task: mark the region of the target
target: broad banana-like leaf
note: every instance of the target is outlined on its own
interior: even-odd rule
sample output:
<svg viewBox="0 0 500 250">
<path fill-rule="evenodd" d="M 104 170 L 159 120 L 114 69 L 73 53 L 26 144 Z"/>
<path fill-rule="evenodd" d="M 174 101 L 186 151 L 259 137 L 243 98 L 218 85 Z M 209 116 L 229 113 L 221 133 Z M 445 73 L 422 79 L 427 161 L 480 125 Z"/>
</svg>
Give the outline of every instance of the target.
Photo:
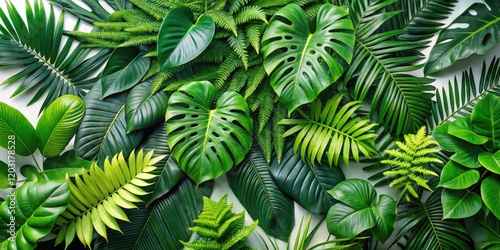
<svg viewBox="0 0 500 250">
<path fill-rule="evenodd" d="M 127 126 L 127 133 L 146 128 L 151 126 L 159 122 L 164 119 L 164 115 L 166 111 L 168 102 L 168 95 L 163 91 L 152 93 L 152 82 L 143 82 L 134 87 L 130 92 L 125 103 L 125 107 Z"/>
<path fill-rule="evenodd" d="M 109 232 L 107 241 L 104 237 L 99 237 L 96 241 L 93 249 L 98 250 L 104 249 L 109 250 L 121 250 L 125 249 L 136 250 L 167 249 L 172 250 L 184 248 L 180 241 L 188 241 L 192 235 L 188 228 L 194 226 L 193 220 L 200 214 L 203 206 L 203 196 L 210 196 L 212 189 L 211 182 L 205 183 L 196 187 L 194 183 L 189 178 L 185 178 L 180 184 L 167 195 L 156 201 L 151 207 L 131 210 L 126 211 L 127 216 L 130 218 L 131 222 L 119 222 L 119 225 L 123 232 L 113 231 Z"/>
<path fill-rule="evenodd" d="M 271 77 L 271 84 L 281 101 L 287 108 L 290 113 L 298 107 L 316 99 L 319 93 L 337 80 L 351 61 L 353 56 L 354 36 L 353 25 L 347 11 L 340 7 L 329 4 L 324 4 L 319 11 L 316 20 L 315 29 L 312 30 L 306 13 L 298 4 L 289 4 L 275 13 L 262 37 L 262 51 L 264 58 L 264 66 L 266 71 Z"/>
<path fill-rule="evenodd" d="M 326 214 L 330 208 L 335 202 L 332 196 L 326 192 L 330 190 L 340 182 L 346 179 L 340 168 L 331 168 L 327 165 L 318 164 L 311 165 L 303 161 L 299 155 L 294 153 L 293 148 L 293 144 L 289 144 L 285 149 L 281 162 L 279 164 L 277 157 L 273 157 L 270 166 L 270 171 L 271 175 L 281 191 L 293 199 L 304 208 L 312 213 L 319 214 Z"/>
<path fill-rule="evenodd" d="M 134 47 L 117 48 L 111 55 L 103 71 L 101 79 L 102 91 L 102 98 L 127 90 L 138 84 L 148 70 L 150 65 L 150 59 Z"/>
<path fill-rule="evenodd" d="M 436 44 L 431 50 L 429 59 L 425 66 L 424 70 L 425 74 L 431 74 L 447 68 L 460 59 L 466 58 L 474 54 L 484 54 L 493 49 L 500 41 L 500 2 L 497 0 L 485 0 L 486 4 L 482 3 L 475 3 L 465 11 L 451 23 L 449 27 L 443 30 L 439 35 L 437 39 Z M 454 27 L 457 25 L 466 25 L 466 27 Z"/>
<path fill-rule="evenodd" d="M 259 219 L 259 226 L 269 235 L 285 241 L 289 239 L 294 226 L 294 208 L 293 201 L 283 194 L 272 178 L 269 170 L 269 166 L 266 161 L 264 156 L 258 146 L 253 146 L 246 160 L 241 164 L 226 174 L 228 182 L 235 195 L 245 208 L 250 216 L 255 220 Z"/>
<path fill-rule="evenodd" d="M 39 144 L 39 140 L 35 129 L 26 117 L 18 110 L 0 101 L 0 146 L 8 150 L 10 155 L 18 154 L 16 155 L 27 156 L 33 154 L 36 150 Z"/>
<path fill-rule="evenodd" d="M 146 190 L 151 192 L 145 199 L 145 206 L 148 207 L 152 202 L 170 192 L 182 180 L 185 175 L 183 171 L 179 168 L 177 163 L 171 153 L 167 143 L 168 136 L 167 136 L 164 123 L 163 123 L 156 126 L 152 132 L 147 138 L 138 148 L 142 149 L 147 152 L 153 150 L 154 150 L 153 157 L 164 156 L 164 158 L 157 163 L 157 169 L 151 173 L 158 175 L 158 178 L 150 188 L 146 188 Z"/>
<path fill-rule="evenodd" d="M 211 83 L 206 81 L 191 83 L 183 86 L 170 97 L 166 115 L 166 129 L 168 136 L 168 143 L 171 148 L 172 155 L 177 159 L 180 168 L 184 171 L 198 184 L 218 177 L 242 161 L 252 145 L 252 138 L 253 124 L 246 101 L 242 96 L 234 92 L 226 92 L 220 96 L 216 104 L 212 103 L 215 97 L 215 89 Z"/>
<path fill-rule="evenodd" d="M 43 113 L 38 121 L 36 128 L 36 131 L 40 140 L 39 149 L 43 156 L 47 158 L 55 157 L 60 155 L 74 136 L 83 117 L 85 112 L 85 107 L 83 101 L 80 97 L 72 95 L 64 95 L 53 101 Z"/>
<path fill-rule="evenodd" d="M 58 216 L 66 210 L 70 197 L 70 191 L 67 183 L 63 181 L 41 181 L 39 182 L 26 182 L 22 185 L 14 192 L 7 196 L 7 198 L 0 206 L 0 229 L 2 232 L 0 235 L 0 249 L 13 250 L 17 250 L 21 249 L 26 250 L 35 249 L 37 245 L 37 241 L 50 233 Z"/>
<path fill-rule="evenodd" d="M 158 49 L 158 59 L 161 69 L 166 69 L 176 67 L 186 63 L 197 57 L 205 50 L 212 40 L 215 33 L 215 24 L 211 17 L 205 15 L 201 15 L 198 20 L 194 20 L 193 13 L 186 7 L 179 7 L 171 10 L 165 17 L 161 26 L 158 36 L 157 51 Z"/>
<path fill-rule="evenodd" d="M 142 188 L 154 184 L 150 181 L 156 177 L 152 172 L 156 169 L 155 165 L 164 157 L 162 156 L 153 158 L 153 150 L 144 155 L 142 150 L 136 154 L 132 152 L 127 161 L 122 154 L 116 155 L 110 161 L 107 157 L 104 163 L 104 171 L 95 163 L 91 166 L 90 171 L 83 171 L 81 176 L 75 174 L 73 182 L 66 174 L 66 180 L 71 191 L 70 202 L 66 211 L 63 212 L 56 222 L 58 226 L 59 230 L 56 240 L 56 245 L 65 241 L 67 246 L 73 241 L 75 234 L 84 246 L 90 246 L 93 239 L 94 230 L 100 235 L 107 238 L 107 227 L 120 232 L 121 230 L 117 223 L 116 219 L 125 221 L 129 220 L 123 209 L 138 208 L 134 203 L 143 201 L 137 196 L 142 196 L 148 194 Z"/>
<path fill-rule="evenodd" d="M 89 161 L 93 161 L 97 160 L 102 167 L 105 158 L 122 152 L 126 157 L 136 147 L 139 145 L 143 135 L 143 131 L 138 131 L 126 134 L 126 124 L 125 105 L 127 93 L 120 93 L 101 100 L 101 84 L 96 84 L 88 94 L 84 98 L 86 113 L 76 134 L 74 148 L 77 156 Z"/>
</svg>

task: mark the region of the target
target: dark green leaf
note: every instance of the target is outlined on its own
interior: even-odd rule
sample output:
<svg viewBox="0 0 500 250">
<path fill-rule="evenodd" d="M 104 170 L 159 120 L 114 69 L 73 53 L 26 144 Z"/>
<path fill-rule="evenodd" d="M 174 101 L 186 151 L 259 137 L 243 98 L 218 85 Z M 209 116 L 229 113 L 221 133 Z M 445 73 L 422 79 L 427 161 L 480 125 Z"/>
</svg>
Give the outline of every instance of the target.
<svg viewBox="0 0 500 250">
<path fill-rule="evenodd" d="M 268 165 L 262 153 L 258 147 L 254 146 L 251 150 L 245 161 L 226 174 L 228 182 L 235 195 L 245 208 L 251 217 L 255 220 L 259 219 L 259 226 L 269 235 L 285 241 L 289 239 L 294 226 L 294 208 L 293 201 L 281 192 L 271 176 Z"/>
<path fill-rule="evenodd" d="M 48 170 L 68 168 L 83 168 L 88 170 L 91 166 L 92 162 L 82 159 L 77 156 L 76 155 L 74 150 L 70 150 L 57 157 L 45 159 L 43 166 L 44 170 Z M 74 175 L 69 175 L 72 176 Z"/>
<path fill-rule="evenodd" d="M 212 40 L 215 33 L 215 24 L 211 17 L 205 15 L 201 15 L 198 20 L 194 20 L 193 14 L 187 7 L 180 7 L 170 10 L 164 19 L 158 35 L 158 59 L 161 69 L 173 68 L 179 66 L 188 62 L 195 58 L 205 50 Z"/>
<path fill-rule="evenodd" d="M 337 200 L 348 205 L 356 210 L 371 206 L 375 204 L 377 198 L 375 189 L 368 181 L 359 179 L 349 179 L 342 182 L 327 193 L 331 194 L 336 200 Z"/>
<path fill-rule="evenodd" d="M 492 175 L 483 180 L 481 184 L 481 196 L 485 204 L 497 218 L 500 218 L 500 177 L 497 175 Z"/>
<path fill-rule="evenodd" d="M 31 181 L 37 181 L 48 180 L 48 178 L 34 166 L 32 165 L 23 165 L 20 169 L 20 173 L 27 178 L 26 179 L 26 180 Z"/>
<path fill-rule="evenodd" d="M 27 156 L 33 154 L 36 150 L 39 144 L 39 140 L 35 129 L 26 117 L 18 110 L 0 101 L 0 146 L 8 150 L 12 156 L 15 154 L 23 156 Z"/>
<path fill-rule="evenodd" d="M 448 152 L 454 152 L 450 159 L 466 167 L 471 168 L 480 168 L 481 166 L 478 159 L 479 154 L 483 152 L 483 151 L 479 146 L 471 144 L 467 142 L 449 134 L 448 129 L 450 124 L 449 122 L 441 125 L 435 128 L 432 133 L 433 138 Z"/>
<path fill-rule="evenodd" d="M 497 111 L 500 109 L 500 97 L 492 94 L 489 94 L 476 103 L 471 115 L 471 121 L 473 130 L 478 133 L 487 137 L 493 144 L 497 150 L 500 146 L 500 112 Z M 500 5 L 499 7 L 498 7 L 500 12 Z"/>
<path fill-rule="evenodd" d="M 361 209 L 355 209 L 351 207 L 341 203 L 337 203 L 331 207 L 327 215 L 327 227 L 329 232 L 339 238 L 353 238 L 362 232 L 375 226 L 377 222 L 372 210 L 369 206 Z"/>
<path fill-rule="evenodd" d="M 150 59 L 144 56 L 139 50 L 132 47 L 117 48 L 111 55 L 104 69 L 101 77 L 102 91 L 102 98 L 124 91 L 133 87 L 139 82 L 148 70 L 150 65 Z"/>
<path fill-rule="evenodd" d="M 372 206 L 374 217 L 375 215 L 376 223 L 372 230 L 375 237 L 382 242 L 385 242 L 391 235 L 396 225 L 397 207 L 396 203 L 393 198 L 385 194 L 381 194 L 378 202 Z"/>
<path fill-rule="evenodd" d="M 472 169 L 464 167 L 457 163 L 453 161 L 449 161 L 443 168 L 438 186 L 450 189 L 463 189 L 467 188 L 471 186 L 479 181 L 480 175 L 476 169 Z"/>
<path fill-rule="evenodd" d="M 143 82 L 133 88 L 127 98 L 125 105 L 127 128 L 127 133 L 133 132 L 133 131 L 149 127 L 163 120 L 166 110 L 168 102 L 168 96 L 165 92 L 161 91 L 152 94 L 152 82 Z"/>
<path fill-rule="evenodd" d="M 491 249 L 496 249 L 500 248 L 500 220 L 494 216 L 495 215 L 486 209 L 483 209 L 473 217 L 465 220 L 465 224 L 468 232 L 474 242 L 474 249 L 482 250 Z"/>
<path fill-rule="evenodd" d="M 481 145 L 487 142 L 488 141 L 488 137 L 484 136 L 478 134 L 473 131 L 471 123 L 471 119 L 468 117 L 462 117 L 458 119 L 457 119 L 450 124 L 448 128 L 448 133 L 458 138 L 466 141 L 472 144 L 477 145 Z"/>
<path fill-rule="evenodd" d="M 482 203 L 481 197 L 477 194 L 468 190 L 454 190 L 444 189 L 441 196 L 443 211 L 443 219 L 458 219 L 471 217 L 475 214 L 481 209 Z"/>
</svg>

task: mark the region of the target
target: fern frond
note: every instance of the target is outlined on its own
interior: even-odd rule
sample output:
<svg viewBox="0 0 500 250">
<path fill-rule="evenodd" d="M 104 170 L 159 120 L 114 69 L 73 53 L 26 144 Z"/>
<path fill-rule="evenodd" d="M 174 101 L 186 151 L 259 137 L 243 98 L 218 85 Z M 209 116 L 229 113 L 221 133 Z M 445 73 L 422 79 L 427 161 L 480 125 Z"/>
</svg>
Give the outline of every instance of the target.
<svg viewBox="0 0 500 250">
<path fill-rule="evenodd" d="M 256 0 L 258 1 L 254 2 L 254 5 L 258 6 L 264 9 L 266 8 L 283 6 L 288 4 L 290 3 L 294 3 L 300 6 L 303 6 L 312 2 L 314 2 L 314 0 L 275 0 L 271 1 L 267 0 Z"/>
<path fill-rule="evenodd" d="M 126 9 L 124 10 L 119 10 L 114 12 L 108 16 L 109 21 L 112 23 L 124 21 L 133 25 L 136 25 L 153 22 L 151 23 L 157 23 L 158 21 L 143 11 L 138 9 Z"/>
<path fill-rule="evenodd" d="M 276 154 L 278 164 L 280 163 L 283 155 L 285 144 L 285 140 L 284 136 L 285 130 L 285 126 L 278 123 L 287 117 L 288 112 L 285 106 L 279 102 L 276 102 L 273 109 L 272 120 L 272 143 L 274 150 Z"/>
<path fill-rule="evenodd" d="M 128 40 L 123 42 L 117 47 L 128 47 L 133 46 L 146 45 L 154 43 L 157 41 L 157 36 L 155 35 L 141 35 L 137 36 L 133 36 L 129 39 L 126 39 Z"/>
<path fill-rule="evenodd" d="M 231 91 L 238 92 L 246 85 L 248 80 L 250 76 L 249 72 L 243 68 L 241 68 L 235 72 L 231 78 L 231 81 L 227 90 L 227 91 Z"/>
<path fill-rule="evenodd" d="M 76 235 L 84 246 L 90 246 L 93 237 L 85 237 L 93 234 L 94 230 L 100 235 L 107 239 L 106 226 L 114 230 L 121 231 L 115 219 L 129 221 L 122 208 L 128 209 L 136 207 L 133 203 L 142 201 L 137 197 L 148 194 L 141 188 L 154 183 L 149 182 L 157 176 L 150 173 L 156 169 L 154 165 L 163 158 L 163 156 L 152 158 L 153 150 L 144 155 L 142 150 L 137 153 L 132 152 L 127 161 L 121 153 L 112 157 L 111 162 L 108 157 L 104 162 L 103 171 L 95 162 L 90 168 L 89 172 L 83 169 L 81 176 L 75 174 L 73 182 L 67 174 L 66 179 L 70 187 L 70 203 L 66 212 L 61 215 L 61 217 L 65 223 L 60 223 L 60 234 L 67 234 L 63 236 L 56 237 L 64 240 L 68 246 L 73 240 L 75 235 L 68 233 L 68 228 L 76 228 L 82 232 Z"/>
<path fill-rule="evenodd" d="M 253 67 L 249 70 L 249 74 L 250 76 L 248 80 L 244 96 L 245 99 L 252 95 L 262 82 L 267 75 L 265 70 L 263 66 L 261 65 L 259 66 Z"/>
<path fill-rule="evenodd" d="M 210 10 L 204 13 L 204 14 L 211 17 L 216 25 L 226 30 L 230 31 L 236 36 L 238 35 L 238 31 L 236 23 L 233 16 L 229 13 L 225 11 L 221 10 Z"/>
<path fill-rule="evenodd" d="M 264 27 L 264 25 L 260 23 L 254 22 L 256 23 L 251 23 L 245 26 L 247 39 L 249 43 L 254 49 L 256 53 L 260 53 L 260 46 L 261 38 Z"/>
<path fill-rule="evenodd" d="M 239 29 L 237 33 L 238 34 L 237 36 L 233 35 L 228 38 L 228 43 L 230 46 L 239 57 L 240 58 L 245 69 L 248 69 L 248 50 L 247 52 L 248 45 L 246 42 L 245 35 L 243 31 L 244 30 Z"/>
<path fill-rule="evenodd" d="M 268 23 L 265 12 L 258 6 L 252 5 L 254 6 L 246 6 L 244 7 L 235 15 L 234 20 L 237 26 L 238 25 L 243 24 L 248 22 L 252 20 L 260 20 L 264 22 L 264 23 Z"/>
<path fill-rule="evenodd" d="M 94 25 L 96 27 L 104 29 L 111 31 L 122 31 L 126 29 L 127 28 L 133 27 L 134 25 L 127 22 L 95 22 Z"/>
<path fill-rule="evenodd" d="M 197 240 L 199 241 L 187 242 L 181 241 L 181 242 L 185 247 L 189 249 L 193 249 L 198 250 L 196 249 L 203 250 L 219 250 L 221 249 L 221 245 L 217 242 L 213 240 Z"/>
<path fill-rule="evenodd" d="M 217 77 L 218 66 L 213 64 L 197 64 L 193 67 L 197 68 L 189 74 L 184 74 L 186 76 L 175 79 L 171 79 L 161 84 L 165 86 L 164 91 L 176 91 L 182 86 L 191 82 L 196 81 L 211 81 Z"/>
<path fill-rule="evenodd" d="M 127 0 L 136 6 L 138 8 L 142 10 L 146 13 L 153 17 L 158 21 L 160 21 L 165 17 L 169 10 L 162 5 L 157 3 L 159 2 L 157 1 L 143 0 Z"/>
<path fill-rule="evenodd" d="M 230 1 L 229 6 L 229 13 L 233 14 L 237 12 L 244 6 L 248 4 L 250 0 L 233 0 L 235 1 Z"/>
<path fill-rule="evenodd" d="M 264 125 L 264 127 L 259 131 L 254 131 L 255 139 L 261 150 L 266 160 L 266 162 L 270 163 L 272 155 L 273 146 L 272 141 L 272 136 L 271 125 L 268 123 Z M 254 126 L 255 130 L 257 130 L 257 126 Z"/>
<path fill-rule="evenodd" d="M 160 29 L 161 25 L 161 23 L 153 22 L 149 22 L 151 23 L 146 23 L 135 25 L 137 26 L 133 26 L 123 29 L 127 32 L 139 34 L 156 33 L 158 33 Z"/>
<path fill-rule="evenodd" d="M 69 36 L 76 37 L 83 40 L 91 40 L 89 39 L 108 41 L 115 41 L 122 42 L 132 38 L 131 34 L 127 33 L 128 32 L 112 31 L 100 31 L 88 33 L 79 31 L 73 31 L 68 33 Z"/>
<path fill-rule="evenodd" d="M 233 72 L 238 68 L 243 66 L 242 62 L 236 53 L 232 53 L 228 55 L 228 56 L 220 66 L 218 71 L 217 72 L 217 78 L 214 83 L 214 87 L 218 90 L 222 88 L 226 81 Z"/>
</svg>

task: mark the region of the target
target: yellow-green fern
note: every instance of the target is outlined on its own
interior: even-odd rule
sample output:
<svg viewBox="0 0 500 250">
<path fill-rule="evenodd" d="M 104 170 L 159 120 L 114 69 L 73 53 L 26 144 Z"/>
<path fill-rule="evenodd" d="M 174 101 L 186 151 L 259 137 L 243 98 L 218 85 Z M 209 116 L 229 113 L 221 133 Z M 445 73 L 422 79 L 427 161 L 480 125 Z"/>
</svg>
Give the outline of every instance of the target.
<svg viewBox="0 0 500 250">
<path fill-rule="evenodd" d="M 383 172 L 384 176 L 394 177 L 394 180 L 390 184 L 390 186 L 401 192 L 406 190 L 404 197 L 408 202 L 410 199 L 408 193 L 414 197 L 418 199 L 418 195 L 414 187 L 415 184 L 431 191 L 433 190 L 427 184 L 428 180 L 423 177 L 427 175 L 432 176 L 438 176 L 438 174 L 424 166 L 427 164 L 432 163 L 442 163 L 442 161 L 432 155 L 433 153 L 437 153 L 439 150 L 437 141 L 432 140 L 430 135 L 426 135 L 426 127 L 422 126 L 416 134 L 408 134 L 404 135 L 404 143 L 400 141 L 395 142 L 399 149 L 391 149 L 384 151 L 389 155 L 393 157 L 392 159 L 386 159 L 381 161 L 381 163 L 391 165 L 393 169 Z"/>
<path fill-rule="evenodd" d="M 121 231 L 116 219 L 125 221 L 129 221 L 123 209 L 138 208 L 133 202 L 143 202 L 138 196 L 148 194 L 141 188 L 154 184 L 150 181 L 157 176 L 150 173 L 156 169 L 154 165 L 164 157 L 160 157 L 152 158 L 153 150 L 146 154 L 141 150 L 139 153 L 131 152 L 127 162 L 121 153 L 113 157 L 110 162 L 106 157 L 103 170 L 95 163 L 90 167 L 90 171 L 83 170 L 82 175 L 76 175 L 72 181 L 67 174 L 66 179 L 70 188 L 70 202 L 65 212 L 57 218 L 56 223 L 60 228 L 56 241 L 56 245 L 66 241 L 66 247 L 71 243 L 76 235 L 84 246 L 89 246 L 93 238 L 94 230 L 103 237 L 107 239 L 107 227 L 117 231 Z"/>
</svg>

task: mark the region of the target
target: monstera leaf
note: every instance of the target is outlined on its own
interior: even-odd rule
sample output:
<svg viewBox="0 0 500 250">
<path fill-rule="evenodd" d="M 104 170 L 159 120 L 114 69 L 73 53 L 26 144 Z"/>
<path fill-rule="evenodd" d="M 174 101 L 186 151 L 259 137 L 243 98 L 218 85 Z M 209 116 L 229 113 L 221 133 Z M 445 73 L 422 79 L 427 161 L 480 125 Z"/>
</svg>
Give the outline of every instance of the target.
<svg viewBox="0 0 500 250">
<path fill-rule="evenodd" d="M 170 97 L 166 114 L 168 141 L 173 156 L 177 159 L 180 168 L 185 171 L 197 184 L 218 177 L 243 160 L 252 145 L 252 137 L 253 125 L 246 102 L 240 95 L 234 92 L 226 92 L 220 96 L 214 108 L 210 107 L 215 97 L 215 89 L 211 83 L 206 81 L 193 82 L 182 87 Z"/>
<path fill-rule="evenodd" d="M 164 19 L 158 35 L 158 59 L 161 69 L 166 69 L 175 67 L 186 63 L 195 58 L 205 50 L 212 40 L 215 33 L 215 24 L 211 17 L 202 14 L 197 20 L 193 20 L 193 14 L 187 7 L 179 7 L 169 11 Z"/>
<path fill-rule="evenodd" d="M 497 0 L 485 0 L 487 6 L 483 3 L 475 3 L 465 11 L 451 23 L 449 27 L 442 31 L 439 35 L 436 44 L 431 50 L 429 59 L 425 66 L 424 71 L 427 75 L 446 68 L 450 66 L 457 60 L 466 58 L 473 54 L 484 54 L 493 49 L 500 40 L 500 32 L 497 31 L 500 29 L 500 2 Z M 466 24 L 468 27 L 453 27 L 457 24 Z"/>
<path fill-rule="evenodd" d="M 0 146 L 7 149 L 12 150 L 11 152 L 22 156 L 27 156 L 33 154 L 36 150 L 39 144 L 39 140 L 35 129 L 26 117 L 18 110 L 0 101 Z M 11 149 L 15 148 L 15 150 Z"/>
<path fill-rule="evenodd" d="M 320 92 L 333 83 L 340 77 L 351 60 L 353 55 L 354 39 L 353 25 L 346 10 L 330 4 L 324 4 L 319 11 L 316 19 L 315 30 L 311 30 L 307 15 L 301 7 L 295 4 L 290 4 L 279 10 L 272 18 L 262 38 L 262 52 L 265 59 L 264 66 L 267 73 L 271 75 L 271 84 L 278 95 L 287 108 L 291 112 L 301 105 L 314 101 Z"/>
<path fill-rule="evenodd" d="M 51 181 L 45 182 L 26 182 L 14 193 L 8 196 L 7 200 L 0 205 L 0 229 L 2 232 L 0 235 L 0 249 L 15 250 L 20 249 L 27 250 L 36 248 L 38 240 L 49 234 L 53 227 L 57 217 L 67 208 L 70 197 L 70 192 L 67 183 L 62 181 L 59 182 Z"/>
</svg>

